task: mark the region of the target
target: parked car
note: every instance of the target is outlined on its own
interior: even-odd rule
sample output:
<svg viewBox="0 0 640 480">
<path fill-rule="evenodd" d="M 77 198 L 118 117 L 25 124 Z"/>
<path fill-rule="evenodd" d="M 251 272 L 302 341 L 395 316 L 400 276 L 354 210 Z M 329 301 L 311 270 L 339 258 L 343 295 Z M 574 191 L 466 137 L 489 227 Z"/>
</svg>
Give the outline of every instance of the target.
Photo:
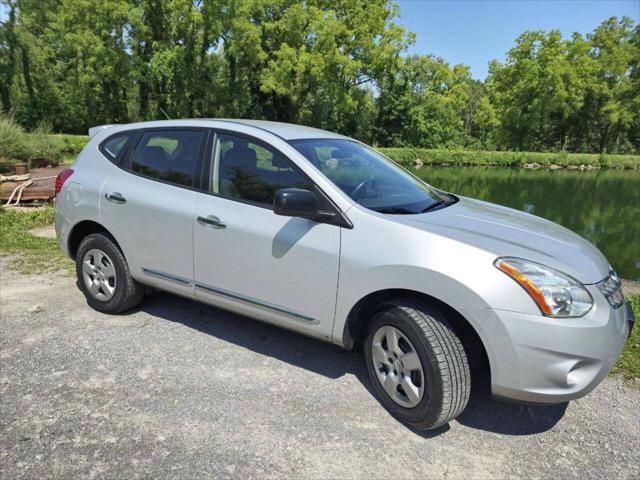
<svg viewBox="0 0 640 480">
<path fill-rule="evenodd" d="M 138 306 L 150 286 L 281 326 L 350 349 L 362 343 L 367 370 L 380 401 L 395 418 L 418 429 L 433 429 L 455 418 L 465 409 L 471 389 L 470 362 L 487 361 L 494 397 L 541 404 L 564 402 L 587 394 L 607 375 L 623 348 L 633 321 L 632 309 L 623 300 L 620 281 L 601 252 L 585 239 L 558 225 L 526 213 L 445 192 L 428 185 L 363 143 L 323 130 L 275 122 L 240 120 L 179 120 L 96 127 L 90 130 L 91 139 L 72 167 L 62 172 L 57 180 L 56 229 L 60 246 L 76 262 L 79 284 L 90 306 L 101 312 L 116 314 Z"/>
</svg>

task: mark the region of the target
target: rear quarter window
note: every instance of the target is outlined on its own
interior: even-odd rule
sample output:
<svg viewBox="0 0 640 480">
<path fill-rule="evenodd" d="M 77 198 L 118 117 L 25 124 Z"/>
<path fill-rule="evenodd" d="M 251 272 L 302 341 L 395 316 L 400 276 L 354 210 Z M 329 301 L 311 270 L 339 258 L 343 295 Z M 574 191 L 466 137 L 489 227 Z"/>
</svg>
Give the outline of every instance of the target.
<svg viewBox="0 0 640 480">
<path fill-rule="evenodd" d="M 117 164 L 125 150 L 125 147 L 132 136 L 134 132 L 120 132 L 109 137 L 100 144 L 99 149 L 108 159 Z"/>
</svg>

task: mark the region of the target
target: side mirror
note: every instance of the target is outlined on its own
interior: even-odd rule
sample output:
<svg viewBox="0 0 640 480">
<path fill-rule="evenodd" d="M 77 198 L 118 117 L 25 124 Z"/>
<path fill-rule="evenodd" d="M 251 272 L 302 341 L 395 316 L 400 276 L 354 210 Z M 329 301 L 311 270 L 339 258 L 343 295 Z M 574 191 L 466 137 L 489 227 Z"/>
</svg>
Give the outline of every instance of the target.
<svg viewBox="0 0 640 480">
<path fill-rule="evenodd" d="M 317 196 L 309 190 L 293 188 L 284 188 L 275 192 L 273 207 L 274 213 L 281 216 L 313 218 L 317 216 L 318 212 Z"/>
</svg>

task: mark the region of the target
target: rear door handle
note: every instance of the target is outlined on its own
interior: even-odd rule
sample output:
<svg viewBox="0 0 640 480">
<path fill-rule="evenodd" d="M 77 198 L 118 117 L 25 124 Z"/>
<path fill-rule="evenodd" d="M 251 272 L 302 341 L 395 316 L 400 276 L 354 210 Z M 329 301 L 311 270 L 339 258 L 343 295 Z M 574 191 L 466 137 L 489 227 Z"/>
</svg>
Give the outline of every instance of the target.
<svg viewBox="0 0 640 480">
<path fill-rule="evenodd" d="M 111 193 L 106 193 L 105 196 L 106 199 L 111 202 L 121 204 L 126 203 L 126 198 L 122 196 L 123 195 L 117 192 L 113 192 Z"/>
<path fill-rule="evenodd" d="M 201 216 L 198 216 L 197 219 L 198 223 L 205 225 L 212 226 L 219 229 L 223 229 L 226 228 L 226 224 L 221 221 L 218 217 L 211 215 L 209 215 L 205 217 Z"/>
</svg>

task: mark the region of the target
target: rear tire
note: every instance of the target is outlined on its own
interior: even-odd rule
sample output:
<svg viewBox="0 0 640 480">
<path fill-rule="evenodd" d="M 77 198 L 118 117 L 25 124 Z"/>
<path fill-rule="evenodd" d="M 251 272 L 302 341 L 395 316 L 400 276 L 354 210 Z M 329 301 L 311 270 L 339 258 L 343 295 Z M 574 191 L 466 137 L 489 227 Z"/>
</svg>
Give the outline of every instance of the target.
<svg viewBox="0 0 640 480">
<path fill-rule="evenodd" d="M 372 317 L 368 334 L 364 343 L 365 363 L 378 398 L 385 408 L 398 420 L 416 429 L 425 430 L 437 428 L 457 417 L 466 407 L 470 393 L 471 381 L 468 360 L 462 345 L 444 314 L 431 306 L 407 300 L 388 303 L 381 306 Z"/>
<path fill-rule="evenodd" d="M 97 311 L 110 314 L 117 314 L 134 307 L 140 303 L 144 297 L 146 288 L 132 278 L 127 262 L 122 253 L 111 236 L 107 234 L 98 233 L 90 235 L 83 239 L 78 249 L 76 257 L 76 271 L 79 285 L 85 296 L 89 305 Z"/>
</svg>

